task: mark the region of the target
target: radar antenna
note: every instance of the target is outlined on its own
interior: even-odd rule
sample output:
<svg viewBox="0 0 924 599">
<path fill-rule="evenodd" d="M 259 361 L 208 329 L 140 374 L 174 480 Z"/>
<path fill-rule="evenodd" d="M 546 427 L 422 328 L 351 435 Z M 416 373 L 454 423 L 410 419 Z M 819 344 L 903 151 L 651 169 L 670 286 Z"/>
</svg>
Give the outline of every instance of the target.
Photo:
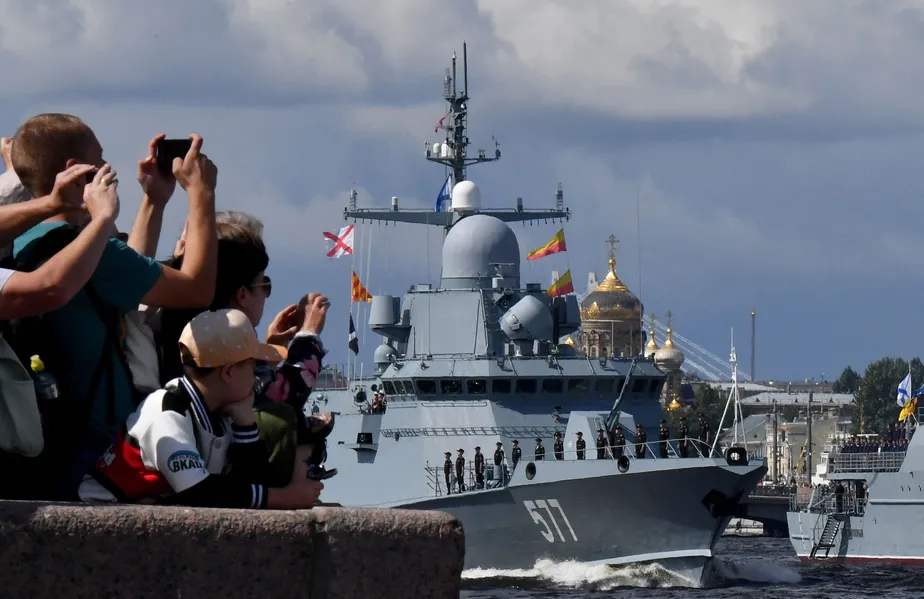
<svg viewBox="0 0 924 599">
<path fill-rule="evenodd" d="M 498 141 L 493 135 L 494 155 L 488 157 L 486 149 L 478 149 L 476 155 L 469 157 L 467 148 L 471 144 L 467 134 L 468 93 L 469 89 L 467 73 L 467 44 L 463 42 L 463 89 L 457 89 L 457 55 L 453 52 L 451 69 L 447 69 L 444 81 L 444 97 L 448 104 L 449 111 L 438 123 L 435 131 L 446 130 L 446 137 L 443 144 L 426 144 L 426 157 L 429 161 L 444 165 L 452 170 L 452 181 L 454 185 L 466 179 L 466 168 L 471 165 L 480 164 L 500 160 L 501 154 Z"/>
<path fill-rule="evenodd" d="M 467 70 L 467 45 L 463 42 L 462 72 L 462 90 L 457 86 L 457 56 L 453 53 L 451 67 L 447 70 L 444 80 L 444 98 L 448 104 L 449 110 L 436 126 L 436 131 L 443 129 L 446 133 L 445 142 L 426 143 L 426 156 L 428 161 L 443 165 L 452 170 L 452 186 L 466 180 L 467 166 L 500 160 L 501 153 L 497 140 L 493 136 L 494 148 L 493 156 L 489 156 L 487 150 L 480 148 L 474 156 L 470 156 L 468 150 L 467 121 L 469 97 Z M 354 195 L 344 210 L 344 220 L 391 222 L 442 226 L 446 231 L 467 214 L 476 213 L 487 214 L 505 222 L 546 221 L 562 221 L 570 219 L 570 210 L 565 207 L 563 190 L 560 183 L 555 191 L 555 209 L 524 210 L 521 199 L 517 198 L 515 208 L 478 208 L 465 211 L 422 209 L 398 209 L 398 197 L 393 197 L 391 210 L 371 208 L 357 208 Z"/>
</svg>

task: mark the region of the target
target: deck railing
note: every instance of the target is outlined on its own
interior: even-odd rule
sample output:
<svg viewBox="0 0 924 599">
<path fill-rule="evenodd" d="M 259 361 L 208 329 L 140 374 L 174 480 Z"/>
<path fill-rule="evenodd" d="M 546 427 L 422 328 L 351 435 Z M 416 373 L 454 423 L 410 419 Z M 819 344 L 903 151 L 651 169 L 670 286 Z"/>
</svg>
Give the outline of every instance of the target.
<svg viewBox="0 0 924 599">
<path fill-rule="evenodd" d="M 625 456 L 630 460 L 696 459 L 715 458 L 723 455 L 718 449 L 713 452 L 711 446 L 694 438 L 685 438 L 688 443 L 688 452 L 686 458 L 681 458 L 679 451 L 679 443 L 684 438 L 667 440 L 666 442 L 656 441 L 639 444 L 627 442 L 625 446 L 607 446 L 605 460 L 614 461 L 620 456 Z M 479 485 L 475 472 L 473 459 L 467 455 L 462 477 L 463 487 L 459 487 L 454 457 L 452 461 L 449 475 L 450 495 L 507 486 L 515 468 L 509 463 L 509 456 L 505 456 L 505 462 L 498 467 L 493 463 L 493 453 L 485 453 L 484 485 Z M 428 485 L 435 496 L 446 495 L 446 484 L 445 463 L 434 465 L 428 462 L 424 469 Z M 589 442 L 585 451 L 585 460 L 578 460 L 574 447 L 564 449 L 563 460 L 557 459 L 551 447 L 547 447 L 542 461 L 569 462 L 597 460 L 597 447 Z M 526 462 L 537 461 L 531 449 L 529 454 L 524 450 L 517 467 Z M 667 443 L 667 458 L 662 457 L 662 443 Z"/>
<path fill-rule="evenodd" d="M 897 472 L 900 468 L 906 454 L 905 452 L 885 452 L 881 453 L 834 453 L 829 456 L 829 473 L 856 473 L 879 472 Z"/>
<path fill-rule="evenodd" d="M 752 497 L 789 497 L 793 495 L 792 486 L 776 485 L 771 485 L 765 484 L 760 486 L 759 486 L 748 495 Z"/>
</svg>

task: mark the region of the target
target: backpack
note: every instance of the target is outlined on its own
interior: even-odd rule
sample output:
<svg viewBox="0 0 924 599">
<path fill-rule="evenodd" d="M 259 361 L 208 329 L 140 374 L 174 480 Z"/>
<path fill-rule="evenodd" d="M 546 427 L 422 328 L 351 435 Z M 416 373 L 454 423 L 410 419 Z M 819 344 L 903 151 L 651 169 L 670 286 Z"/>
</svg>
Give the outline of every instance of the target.
<svg viewBox="0 0 924 599">
<path fill-rule="evenodd" d="M 29 457 L 0 450 L 0 476 L 9 481 L 17 481 L 8 492 L 4 491 L 5 497 L 19 499 L 48 498 L 52 493 L 57 471 L 65 465 L 75 449 L 86 437 L 93 400 L 106 375 L 108 384 L 107 413 L 110 426 L 115 426 L 115 404 L 114 369 L 109 350 L 114 347 L 122 367 L 131 382 L 131 372 L 127 365 L 121 342 L 122 316 L 120 311 L 102 300 L 93 288 L 91 281 L 82 288 L 106 328 L 106 343 L 94 369 L 87 395 L 76 400 L 61 386 L 59 399 L 48 401 L 36 400 L 41 419 L 44 448 L 37 457 Z M 55 375 L 56 366 L 68 357 L 58 355 L 53 344 L 46 343 L 45 318 L 43 315 L 0 322 L 0 333 L 28 372 L 31 355 L 40 355 L 49 374 Z M 31 243 L 15 258 L 9 257 L 0 261 L 0 266 L 22 272 L 33 272 L 62 249 L 75 240 L 80 231 L 74 227 L 66 225 L 52 229 L 39 239 Z"/>
</svg>

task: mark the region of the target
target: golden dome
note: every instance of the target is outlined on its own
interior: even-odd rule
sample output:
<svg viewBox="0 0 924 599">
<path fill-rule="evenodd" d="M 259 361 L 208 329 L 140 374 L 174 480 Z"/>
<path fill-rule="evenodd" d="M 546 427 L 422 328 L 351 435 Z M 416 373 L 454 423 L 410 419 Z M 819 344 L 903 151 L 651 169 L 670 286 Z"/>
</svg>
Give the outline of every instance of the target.
<svg viewBox="0 0 924 599">
<path fill-rule="evenodd" d="M 573 346 L 576 344 L 575 343 L 572 337 L 570 336 L 569 335 L 564 343 L 567 345 Z"/>
<path fill-rule="evenodd" d="M 670 411 L 674 411 L 681 408 L 682 407 L 680 403 L 678 402 L 676 396 L 669 405 L 668 408 Z"/>
<path fill-rule="evenodd" d="M 644 357 L 648 358 L 658 351 L 659 347 L 656 341 L 655 329 L 654 322 L 654 316 L 651 314 L 650 319 L 649 340 L 646 346 L 644 353 Z"/>
<path fill-rule="evenodd" d="M 615 257 L 611 254 L 608 262 L 609 266 L 609 271 L 604 279 L 593 292 L 587 295 L 581 303 L 581 314 L 582 320 L 623 320 L 640 318 L 644 308 L 638 297 L 633 294 L 615 273 Z"/>
<path fill-rule="evenodd" d="M 672 318 L 668 312 L 667 337 L 662 348 L 656 351 L 654 355 L 656 366 L 663 371 L 668 372 L 675 372 L 680 370 L 685 358 L 683 353 L 677 348 L 676 348 L 672 339 Z"/>
<path fill-rule="evenodd" d="M 668 325 L 666 332 L 668 334 L 663 347 L 666 349 L 670 349 L 675 347 L 672 338 L 672 327 Z"/>
</svg>

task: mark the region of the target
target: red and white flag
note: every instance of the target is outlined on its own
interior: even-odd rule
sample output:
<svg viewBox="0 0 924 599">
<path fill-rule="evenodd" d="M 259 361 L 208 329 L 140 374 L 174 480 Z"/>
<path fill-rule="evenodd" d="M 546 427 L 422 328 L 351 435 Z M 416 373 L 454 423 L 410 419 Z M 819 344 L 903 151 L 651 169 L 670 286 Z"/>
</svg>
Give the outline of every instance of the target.
<svg viewBox="0 0 924 599">
<path fill-rule="evenodd" d="M 338 234 L 327 232 L 323 232 L 325 239 L 329 242 L 330 248 L 327 254 L 327 258 L 338 258 L 345 255 L 353 255 L 354 233 L 354 225 L 349 225 L 340 229 Z"/>
</svg>

